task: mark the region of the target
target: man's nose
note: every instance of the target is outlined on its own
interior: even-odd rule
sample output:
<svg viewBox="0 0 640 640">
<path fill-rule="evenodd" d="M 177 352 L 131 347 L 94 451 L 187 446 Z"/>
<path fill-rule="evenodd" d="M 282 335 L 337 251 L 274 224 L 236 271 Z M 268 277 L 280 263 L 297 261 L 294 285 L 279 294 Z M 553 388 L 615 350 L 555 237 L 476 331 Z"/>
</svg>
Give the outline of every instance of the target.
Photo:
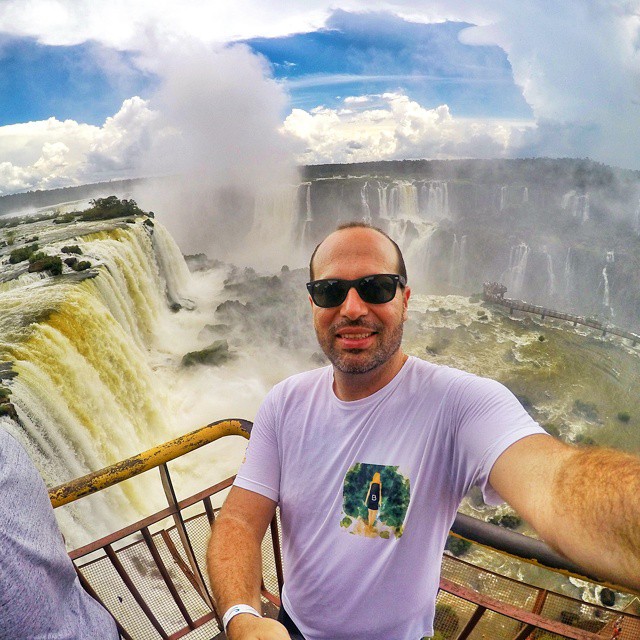
<svg viewBox="0 0 640 640">
<path fill-rule="evenodd" d="M 360 297 L 354 286 L 349 289 L 349 290 L 340 310 L 341 315 L 353 320 L 366 315 L 369 311 L 367 305 Z"/>
</svg>

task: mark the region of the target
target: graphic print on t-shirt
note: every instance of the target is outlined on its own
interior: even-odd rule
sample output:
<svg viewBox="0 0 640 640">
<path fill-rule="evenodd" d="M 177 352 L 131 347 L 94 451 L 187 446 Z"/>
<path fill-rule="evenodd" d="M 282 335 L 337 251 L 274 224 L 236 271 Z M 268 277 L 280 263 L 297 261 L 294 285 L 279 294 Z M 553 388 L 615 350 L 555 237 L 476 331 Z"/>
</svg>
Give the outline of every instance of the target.
<svg viewBox="0 0 640 640">
<path fill-rule="evenodd" d="M 343 507 L 340 524 L 349 533 L 366 537 L 397 538 L 401 537 L 404 527 L 404 522 L 410 500 L 410 481 L 398 471 L 398 466 L 388 466 L 365 463 L 356 463 L 346 473 L 343 489 Z"/>
</svg>

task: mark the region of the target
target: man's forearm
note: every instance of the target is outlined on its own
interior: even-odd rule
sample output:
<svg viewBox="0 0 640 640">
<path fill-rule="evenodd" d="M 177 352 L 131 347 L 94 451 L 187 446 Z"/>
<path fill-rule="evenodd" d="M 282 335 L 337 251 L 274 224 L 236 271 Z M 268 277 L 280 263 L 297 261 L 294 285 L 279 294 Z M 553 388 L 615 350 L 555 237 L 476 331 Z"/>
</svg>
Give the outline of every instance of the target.
<svg viewBox="0 0 640 640">
<path fill-rule="evenodd" d="M 559 550 L 576 562 L 606 579 L 631 588 L 640 589 L 640 459 L 629 454 L 605 449 L 577 449 L 556 472 L 552 498 L 557 522 L 565 522 L 566 527 L 558 527 L 552 541 Z"/>
<path fill-rule="evenodd" d="M 228 608 L 237 604 L 248 604 L 260 612 L 261 558 L 260 542 L 243 522 L 232 517 L 222 515 L 215 521 L 208 550 L 207 559 L 208 572 L 217 609 L 220 615 L 224 614 Z"/>
</svg>

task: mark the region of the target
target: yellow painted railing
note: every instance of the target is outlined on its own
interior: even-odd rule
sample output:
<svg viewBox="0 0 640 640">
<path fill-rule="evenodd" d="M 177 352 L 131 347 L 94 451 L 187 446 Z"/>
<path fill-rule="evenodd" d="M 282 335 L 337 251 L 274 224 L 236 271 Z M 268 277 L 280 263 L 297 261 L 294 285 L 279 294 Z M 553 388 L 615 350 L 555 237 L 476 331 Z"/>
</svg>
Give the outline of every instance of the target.
<svg viewBox="0 0 640 640">
<path fill-rule="evenodd" d="M 204 445 L 229 435 L 243 436 L 248 439 L 251 431 L 251 422 L 240 419 L 228 419 L 215 422 L 129 458 L 97 471 L 78 478 L 49 490 L 49 496 L 54 509 L 133 477 L 164 464 Z"/>
</svg>

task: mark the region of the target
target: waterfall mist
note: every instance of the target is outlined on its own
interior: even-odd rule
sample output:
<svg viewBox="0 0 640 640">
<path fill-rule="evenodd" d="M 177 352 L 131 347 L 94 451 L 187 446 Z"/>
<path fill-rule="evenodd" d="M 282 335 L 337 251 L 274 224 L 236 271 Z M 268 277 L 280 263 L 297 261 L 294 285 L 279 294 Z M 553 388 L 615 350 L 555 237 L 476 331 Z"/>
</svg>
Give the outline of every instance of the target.
<svg viewBox="0 0 640 640">
<path fill-rule="evenodd" d="M 144 63 L 161 78 L 160 87 L 149 103 L 158 111 L 157 135 L 150 143 L 150 150 L 141 161 L 137 171 L 142 175 L 165 175 L 163 179 L 153 179 L 136 187 L 134 195 L 145 209 L 154 211 L 169 230 L 184 253 L 204 252 L 223 260 L 251 262 L 255 266 L 273 266 L 273 256 L 288 248 L 287 233 L 291 226 L 283 203 L 298 181 L 294 160 L 295 146 L 280 133 L 282 115 L 287 107 L 287 97 L 282 86 L 272 79 L 266 61 L 242 45 L 221 47 L 183 39 L 178 42 L 162 43 L 154 54 L 146 57 Z M 246 238 L 246 231 L 254 226 L 257 233 Z M 266 252 L 263 231 L 267 230 L 269 243 Z M 284 221 L 277 218 L 284 211 Z"/>
</svg>

